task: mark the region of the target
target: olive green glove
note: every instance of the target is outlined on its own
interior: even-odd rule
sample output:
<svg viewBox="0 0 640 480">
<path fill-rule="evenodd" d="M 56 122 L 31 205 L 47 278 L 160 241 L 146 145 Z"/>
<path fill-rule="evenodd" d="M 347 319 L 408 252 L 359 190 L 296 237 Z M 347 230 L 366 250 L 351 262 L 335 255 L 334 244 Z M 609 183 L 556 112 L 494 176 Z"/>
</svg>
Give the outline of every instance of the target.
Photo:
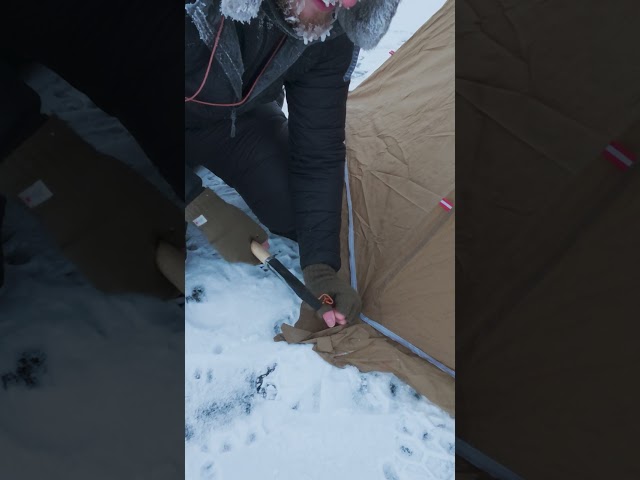
<svg viewBox="0 0 640 480">
<path fill-rule="evenodd" d="M 194 223 L 204 234 L 208 240 L 218 251 L 223 258 L 230 262 L 242 262 L 256 265 L 260 263 L 250 250 L 251 241 L 254 240 L 261 244 L 267 241 L 268 235 L 258 224 L 238 208 L 225 202 L 210 189 L 206 189 L 185 208 L 185 220 Z"/>
<path fill-rule="evenodd" d="M 339 277 L 333 268 L 324 264 L 315 264 L 307 266 L 303 270 L 303 275 L 306 286 L 318 297 L 324 294 L 329 295 L 334 301 L 333 317 L 330 313 L 324 313 L 323 318 L 329 327 L 333 327 L 336 324 L 342 324 L 351 323 L 357 318 L 361 311 L 362 305 L 361 300 L 358 294 L 346 281 Z"/>
</svg>

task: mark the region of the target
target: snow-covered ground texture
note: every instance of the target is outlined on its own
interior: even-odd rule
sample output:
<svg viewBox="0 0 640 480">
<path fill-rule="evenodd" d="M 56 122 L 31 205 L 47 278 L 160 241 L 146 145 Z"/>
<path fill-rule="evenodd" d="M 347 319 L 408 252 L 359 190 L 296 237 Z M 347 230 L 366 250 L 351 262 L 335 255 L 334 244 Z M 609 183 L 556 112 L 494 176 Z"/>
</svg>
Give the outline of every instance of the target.
<svg viewBox="0 0 640 480">
<path fill-rule="evenodd" d="M 184 459 L 182 410 L 184 406 L 182 388 L 184 344 L 184 311 L 177 305 L 136 295 L 106 295 L 92 288 L 64 257 L 35 217 L 16 201 L 9 201 L 1 239 L 5 252 L 6 281 L 0 295 L 0 480 L 58 479 L 63 480 L 162 479 L 173 480 L 182 476 Z M 38 68 L 28 73 L 27 80 L 43 97 L 43 111 L 57 114 L 97 148 L 124 161 L 167 190 L 136 143 L 119 122 L 103 113 L 60 78 L 44 68 Z"/>
<path fill-rule="evenodd" d="M 297 319 L 300 301 L 277 276 L 258 267 L 225 263 L 207 243 L 205 239 L 192 224 L 188 229 L 187 292 L 185 338 L 185 451 L 187 480 L 391 480 L 454 479 L 454 419 L 390 374 L 376 373 L 362 374 L 353 367 L 339 369 L 325 362 L 307 345 L 289 345 L 272 341 L 283 323 L 293 324 Z M 389 57 L 388 51 L 397 49 L 442 5 L 443 1 L 404 0 L 388 33 L 376 50 L 363 53 L 353 78 L 356 86 Z M 274 235 L 270 239 L 271 251 L 301 279 L 297 245 L 289 240 Z M 206 184 L 227 201 L 252 214 L 237 193 L 204 168 L 199 172 Z"/>
</svg>

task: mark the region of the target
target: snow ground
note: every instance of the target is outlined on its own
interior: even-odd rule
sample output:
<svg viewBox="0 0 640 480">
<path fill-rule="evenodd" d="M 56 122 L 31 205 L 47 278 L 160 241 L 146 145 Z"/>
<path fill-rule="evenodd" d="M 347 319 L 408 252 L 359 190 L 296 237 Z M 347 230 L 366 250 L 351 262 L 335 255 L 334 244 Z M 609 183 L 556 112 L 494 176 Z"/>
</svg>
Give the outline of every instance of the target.
<svg viewBox="0 0 640 480">
<path fill-rule="evenodd" d="M 271 340 L 283 323 L 293 324 L 297 319 L 300 302 L 284 283 L 272 273 L 248 265 L 228 264 L 221 259 L 194 226 L 189 226 L 186 292 L 193 292 L 186 304 L 185 353 L 186 480 L 249 480 L 258 476 L 265 480 L 405 480 L 450 479 L 454 477 L 454 422 L 451 417 L 390 374 L 360 374 L 354 366 L 339 370 L 325 362 L 307 345 L 291 346 Z M 389 50 L 396 50 L 444 3 L 415 0 L 403 0 L 387 35 L 375 50 L 361 53 L 352 81 L 352 90 L 389 57 Z M 297 245 L 288 239 L 272 236 L 269 243 L 281 262 L 301 278 Z M 227 201 L 252 214 L 237 193 L 204 168 L 199 172 L 206 184 Z"/>
<path fill-rule="evenodd" d="M 284 283 L 272 273 L 248 265 L 228 264 L 221 259 L 194 227 L 188 230 L 187 292 L 195 292 L 186 300 L 185 354 L 186 479 L 250 480 L 259 474 L 262 479 L 275 480 L 376 480 L 450 479 L 454 474 L 454 421 L 444 412 L 390 374 L 376 373 L 362 374 L 354 367 L 338 369 L 325 362 L 307 345 L 289 345 L 271 340 L 283 323 L 295 324 L 300 302 Z M 288 239 L 271 236 L 271 251 L 301 279 L 297 245 Z M 239 196 L 216 177 L 203 171 L 204 181 L 227 201 L 250 212 Z"/>
</svg>

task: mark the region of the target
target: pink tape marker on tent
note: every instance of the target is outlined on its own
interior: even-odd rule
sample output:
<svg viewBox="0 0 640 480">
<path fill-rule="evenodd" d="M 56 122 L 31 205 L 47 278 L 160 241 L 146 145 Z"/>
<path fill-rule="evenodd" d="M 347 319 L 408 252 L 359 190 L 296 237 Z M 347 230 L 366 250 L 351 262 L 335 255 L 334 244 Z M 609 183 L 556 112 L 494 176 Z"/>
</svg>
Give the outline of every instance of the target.
<svg viewBox="0 0 640 480">
<path fill-rule="evenodd" d="M 448 211 L 450 211 L 453 207 L 452 203 L 448 200 L 445 198 L 443 198 L 439 203 L 442 208 Z"/>
<path fill-rule="evenodd" d="M 636 156 L 631 152 L 617 142 L 612 142 L 603 150 L 603 155 L 612 163 L 617 167 L 625 171 L 635 164 L 636 160 Z"/>
</svg>

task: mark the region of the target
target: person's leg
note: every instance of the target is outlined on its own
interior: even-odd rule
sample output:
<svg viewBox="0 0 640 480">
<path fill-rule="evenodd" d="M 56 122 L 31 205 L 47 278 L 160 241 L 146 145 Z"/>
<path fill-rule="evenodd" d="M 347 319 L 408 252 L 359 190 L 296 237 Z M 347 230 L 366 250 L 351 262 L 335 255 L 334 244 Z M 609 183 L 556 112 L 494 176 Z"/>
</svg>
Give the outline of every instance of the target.
<svg viewBox="0 0 640 480">
<path fill-rule="evenodd" d="M 288 169 L 289 157 L 287 120 L 282 111 L 276 103 L 261 106 L 237 118 L 235 137 L 230 137 L 230 120 L 217 122 L 206 128 L 196 129 L 187 129 L 185 136 L 187 162 L 192 165 L 202 165 L 218 176 L 238 192 L 261 222 L 272 232 L 295 240 L 295 224 L 291 197 L 289 187 L 289 173 Z"/>
</svg>

